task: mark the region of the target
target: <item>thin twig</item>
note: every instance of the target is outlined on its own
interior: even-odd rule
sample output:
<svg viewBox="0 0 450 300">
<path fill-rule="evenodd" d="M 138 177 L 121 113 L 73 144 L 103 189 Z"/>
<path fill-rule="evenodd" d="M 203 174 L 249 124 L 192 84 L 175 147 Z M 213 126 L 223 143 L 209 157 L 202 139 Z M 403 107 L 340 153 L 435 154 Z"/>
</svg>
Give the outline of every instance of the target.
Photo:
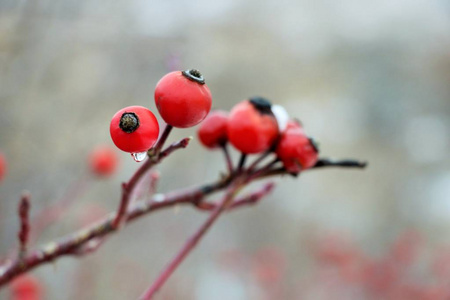
<svg viewBox="0 0 450 300">
<path fill-rule="evenodd" d="M 313 168 L 329 167 L 333 167 L 354 168 L 364 168 L 366 167 L 368 163 L 363 161 L 359 161 L 350 159 L 344 160 L 334 160 L 323 158 L 321 159 L 319 159 L 319 160 Z"/>
<path fill-rule="evenodd" d="M 187 137 L 175 142 L 166 148 L 164 151 L 160 152 L 159 157 L 158 159 L 160 160 L 165 157 L 166 157 L 176 150 L 186 148 L 191 140 L 194 138 L 192 137 Z"/>
<path fill-rule="evenodd" d="M 363 162 L 355 160 L 338 160 L 334 161 L 326 158 L 320 158 L 314 167 L 303 171 L 302 172 L 311 170 L 319 168 L 333 167 L 348 168 L 363 169 L 367 166 L 367 162 Z M 261 179 L 263 178 L 281 175 L 286 175 L 297 176 L 300 174 L 290 174 L 283 166 L 278 168 L 266 169 L 263 173 L 258 171 L 257 178 Z"/>
<path fill-rule="evenodd" d="M 30 205 L 30 193 L 26 192 L 22 194 L 19 205 L 18 212 L 20 223 L 20 229 L 18 234 L 19 246 L 19 260 L 22 260 L 26 254 L 29 237 L 30 229 L 29 215 Z"/>
<path fill-rule="evenodd" d="M 244 206 L 257 204 L 260 200 L 272 191 L 275 185 L 273 182 L 267 183 L 261 188 L 249 194 L 242 197 L 236 199 L 228 208 L 229 211 Z M 217 208 L 217 204 L 209 202 L 200 202 L 197 206 L 198 209 L 207 211 L 211 211 Z"/>
<path fill-rule="evenodd" d="M 221 202 L 217 207 L 210 215 L 206 221 L 190 239 L 186 243 L 180 251 L 163 271 L 157 279 L 143 295 L 138 299 L 145 300 L 152 299 L 156 292 L 158 291 L 171 275 L 184 260 L 186 257 L 193 249 L 198 243 L 208 230 L 214 223 L 220 215 L 226 208 L 228 204 L 230 204 L 241 185 L 236 183 L 229 188 L 226 194 L 223 198 Z"/>
</svg>

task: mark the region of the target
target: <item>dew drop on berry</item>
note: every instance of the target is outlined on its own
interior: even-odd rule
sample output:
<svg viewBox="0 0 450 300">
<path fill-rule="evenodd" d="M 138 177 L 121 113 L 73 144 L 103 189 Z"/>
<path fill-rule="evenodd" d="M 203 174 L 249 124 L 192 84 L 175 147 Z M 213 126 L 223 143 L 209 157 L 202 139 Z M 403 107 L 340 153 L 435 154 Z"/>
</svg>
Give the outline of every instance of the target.
<svg viewBox="0 0 450 300">
<path fill-rule="evenodd" d="M 139 153 L 131 153 L 132 157 L 133 157 L 134 161 L 138 162 L 142 162 L 147 156 L 147 152 L 141 152 Z"/>
</svg>

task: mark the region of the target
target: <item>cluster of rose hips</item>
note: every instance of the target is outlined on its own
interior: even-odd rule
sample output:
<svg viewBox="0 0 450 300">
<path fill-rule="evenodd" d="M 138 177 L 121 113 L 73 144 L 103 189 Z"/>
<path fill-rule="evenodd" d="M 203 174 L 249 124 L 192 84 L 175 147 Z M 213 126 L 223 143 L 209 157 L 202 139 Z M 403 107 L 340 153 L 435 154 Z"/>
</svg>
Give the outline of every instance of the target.
<svg viewBox="0 0 450 300">
<path fill-rule="evenodd" d="M 305 133 L 300 123 L 289 119 L 286 112 L 281 106 L 273 105 L 266 99 L 259 97 L 255 97 L 242 101 L 232 108 L 229 114 L 223 111 L 214 111 L 210 113 L 212 101 L 211 93 L 202 75 L 198 70 L 193 69 L 185 71 L 175 71 L 166 75 L 157 83 L 154 96 L 156 106 L 162 118 L 169 126 L 183 128 L 195 126 L 204 120 L 198 132 L 201 143 L 208 148 L 222 147 L 228 142 L 244 154 L 275 153 L 289 173 L 296 174 L 315 165 L 318 159 L 318 150 L 314 142 Z M 157 119 L 149 109 L 139 106 L 130 106 L 120 110 L 114 115 L 110 124 L 110 132 L 113 142 L 119 149 L 133 154 L 146 152 L 154 146 L 158 139 L 159 133 L 159 125 Z"/>
<path fill-rule="evenodd" d="M 282 162 L 285 168 L 289 173 L 296 174 L 315 165 L 318 159 L 318 149 L 313 140 L 306 135 L 299 121 L 289 120 L 286 111 L 280 105 L 273 105 L 266 99 L 259 97 L 253 97 L 239 103 L 232 108 L 229 114 L 224 111 L 214 111 L 210 113 L 201 125 L 198 132 L 199 139 L 204 146 L 208 148 L 213 148 L 220 147 L 229 141 L 234 147 L 245 155 L 250 154 L 267 153 L 274 152 Z"/>
</svg>

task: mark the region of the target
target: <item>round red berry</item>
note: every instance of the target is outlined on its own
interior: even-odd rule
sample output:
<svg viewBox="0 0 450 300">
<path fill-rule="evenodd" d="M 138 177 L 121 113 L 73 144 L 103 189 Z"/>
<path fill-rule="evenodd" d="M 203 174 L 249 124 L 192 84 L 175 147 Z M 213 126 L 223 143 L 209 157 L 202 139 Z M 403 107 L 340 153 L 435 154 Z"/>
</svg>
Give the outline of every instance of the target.
<svg viewBox="0 0 450 300">
<path fill-rule="evenodd" d="M 43 299 L 43 289 L 40 282 L 35 278 L 30 275 L 25 274 L 12 281 L 11 286 L 11 300 L 38 300 Z"/>
<path fill-rule="evenodd" d="M 216 110 L 211 112 L 205 119 L 201 124 L 198 132 L 199 140 L 205 147 L 210 148 L 214 148 L 224 144 L 227 142 L 227 129 L 228 113 L 220 110 Z"/>
<path fill-rule="evenodd" d="M 149 109 L 141 106 L 131 106 L 119 110 L 113 117 L 110 124 L 110 134 L 113 141 L 116 146 L 123 151 L 133 153 L 145 152 L 153 146 L 157 140 L 159 133 L 159 127 L 157 119 Z"/>
<path fill-rule="evenodd" d="M 230 143 L 236 148 L 246 154 L 259 153 L 268 150 L 274 143 L 279 133 L 277 122 L 271 110 L 271 103 L 264 98 L 254 97 L 249 100 L 245 100 L 234 106 L 229 115 L 227 126 L 227 132 Z"/>
<path fill-rule="evenodd" d="M 161 116 L 167 124 L 180 128 L 187 128 L 198 124 L 205 118 L 211 109 L 212 99 L 210 91 L 204 80 L 202 74 L 197 70 L 188 70 L 186 71 L 176 71 L 169 73 L 160 79 L 156 86 L 154 95 L 157 108 Z"/>
<path fill-rule="evenodd" d="M 3 180 L 6 174 L 7 170 L 7 164 L 5 156 L 1 153 L 0 154 L 0 183 Z"/>
<path fill-rule="evenodd" d="M 105 177 L 111 176 L 117 170 L 119 159 L 118 161 L 118 156 L 115 150 L 108 146 L 98 146 L 90 153 L 89 158 L 89 166 L 92 173 L 98 176 Z"/>
<path fill-rule="evenodd" d="M 276 151 L 277 156 L 282 162 L 287 171 L 294 174 L 297 174 L 301 171 L 313 167 L 316 163 L 318 159 L 318 149 L 314 141 L 307 136 L 300 124 L 290 121 L 286 129 L 282 134 L 277 146 Z"/>
</svg>

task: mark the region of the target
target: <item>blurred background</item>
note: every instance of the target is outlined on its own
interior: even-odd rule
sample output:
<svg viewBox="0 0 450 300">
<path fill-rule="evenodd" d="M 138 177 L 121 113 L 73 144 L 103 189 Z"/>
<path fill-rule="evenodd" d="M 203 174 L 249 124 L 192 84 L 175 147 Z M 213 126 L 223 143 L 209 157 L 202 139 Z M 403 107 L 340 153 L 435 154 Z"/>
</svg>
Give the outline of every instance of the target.
<svg viewBox="0 0 450 300">
<path fill-rule="evenodd" d="M 96 145 L 112 145 L 108 129 L 111 116 L 123 106 L 142 105 L 156 111 L 152 94 L 158 80 L 171 69 L 199 68 L 205 76 L 213 96 L 213 107 L 227 110 L 248 96 L 260 95 L 285 106 L 291 115 L 303 121 L 306 131 L 320 142 L 322 156 L 363 159 L 371 163 L 365 171 L 330 169 L 307 172 L 296 178 L 281 178 L 274 192 L 258 205 L 224 215 L 164 287 L 159 299 L 449 299 L 450 263 L 450 75 L 450 3 L 444 0 L 240 1 L 233 0 L 151 1 L 20 1 L 0 0 L 0 150 L 7 159 L 8 171 L 0 186 L 0 257 L 14 254 L 18 226 L 17 205 L 23 189 L 31 193 L 33 218 L 73 197 L 57 221 L 44 227 L 33 244 L 39 245 L 71 232 L 117 208 L 121 184 L 139 167 L 128 154 L 117 151 L 120 161 L 119 172 L 101 181 L 89 174 L 88 155 Z M 135 299 L 146 289 L 207 215 L 185 206 L 144 217 L 110 238 L 97 252 L 81 259 L 64 258 L 34 270 L 31 274 L 41 283 L 46 299 Z M 161 174 L 158 193 L 215 180 L 226 169 L 221 152 L 204 150 L 195 139 L 188 148 L 173 155 L 157 168 Z M 176 130 L 169 140 L 196 135 L 196 128 Z M 0 289 L 0 299 L 9 299 L 9 288 Z"/>
</svg>

